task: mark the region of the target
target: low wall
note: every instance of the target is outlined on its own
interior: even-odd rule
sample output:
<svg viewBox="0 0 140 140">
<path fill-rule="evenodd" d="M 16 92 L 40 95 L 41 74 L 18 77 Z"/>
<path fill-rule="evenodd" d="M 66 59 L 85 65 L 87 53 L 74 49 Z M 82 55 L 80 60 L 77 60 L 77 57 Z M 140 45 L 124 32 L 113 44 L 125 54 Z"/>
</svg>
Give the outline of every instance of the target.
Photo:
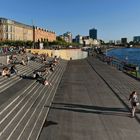
<svg viewBox="0 0 140 140">
<path fill-rule="evenodd" d="M 7 65 L 8 64 L 9 56 L 11 55 L 0 55 L 0 65 L 3 64 L 3 65 Z"/>
<path fill-rule="evenodd" d="M 53 50 L 39 49 L 27 49 L 27 51 L 31 51 L 31 53 L 36 54 L 34 53 L 43 54 L 47 54 L 47 52 L 50 57 L 51 55 L 54 56 L 58 56 L 59 58 L 59 56 L 63 59 L 68 60 L 72 59 L 73 60 L 79 59 L 83 59 L 87 57 L 88 53 L 83 51 L 80 50 L 82 49 L 72 49 L 58 50 Z"/>
</svg>

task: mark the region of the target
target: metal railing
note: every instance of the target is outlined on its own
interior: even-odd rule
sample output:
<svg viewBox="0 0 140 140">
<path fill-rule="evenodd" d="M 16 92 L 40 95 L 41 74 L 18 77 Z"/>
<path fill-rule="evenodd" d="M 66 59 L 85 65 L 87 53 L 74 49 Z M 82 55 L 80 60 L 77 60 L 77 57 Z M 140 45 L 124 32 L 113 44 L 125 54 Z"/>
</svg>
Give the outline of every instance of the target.
<svg viewBox="0 0 140 140">
<path fill-rule="evenodd" d="M 124 61 L 121 61 L 121 60 L 114 57 L 112 57 L 100 54 L 97 54 L 96 57 L 105 63 L 107 63 L 107 64 L 117 68 L 118 70 L 122 71 L 127 74 L 135 78 L 140 79 L 140 74 L 138 65 L 131 64 Z"/>
</svg>

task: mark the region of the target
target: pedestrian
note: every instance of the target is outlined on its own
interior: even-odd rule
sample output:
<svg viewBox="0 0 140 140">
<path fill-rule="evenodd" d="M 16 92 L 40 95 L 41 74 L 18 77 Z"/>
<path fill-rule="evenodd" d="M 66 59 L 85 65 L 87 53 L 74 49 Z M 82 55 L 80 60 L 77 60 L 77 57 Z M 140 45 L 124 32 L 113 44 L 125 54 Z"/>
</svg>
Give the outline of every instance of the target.
<svg viewBox="0 0 140 140">
<path fill-rule="evenodd" d="M 132 109 L 131 108 L 132 117 L 135 117 L 135 112 L 138 105 L 139 105 L 137 93 L 138 92 L 134 91 L 130 94 L 129 99 L 130 103 L 131 101 L 131 105 Z"/>
</svg>

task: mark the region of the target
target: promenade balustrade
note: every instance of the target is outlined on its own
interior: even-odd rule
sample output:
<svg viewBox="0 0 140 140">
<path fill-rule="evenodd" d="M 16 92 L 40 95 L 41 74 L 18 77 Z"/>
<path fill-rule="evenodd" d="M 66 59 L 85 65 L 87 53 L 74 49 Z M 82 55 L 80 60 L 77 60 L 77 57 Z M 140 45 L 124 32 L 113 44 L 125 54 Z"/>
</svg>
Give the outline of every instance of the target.
<svg viewBox="0 0 140 140">
<path fill-rule="evenodd" d="M 108 56 L 101 54 L 97 54 L 96 57 L 102 61 L 108 64 L 109 65 L 110 65 L 116 68 L 121 71 L 122 71 L 127 74 L 135 78 L 140 79 L 139 67 L 138 66 L 133 64 L 128 64 L 130 63 L 126 62 L 114 57 Z"/>
</svg>

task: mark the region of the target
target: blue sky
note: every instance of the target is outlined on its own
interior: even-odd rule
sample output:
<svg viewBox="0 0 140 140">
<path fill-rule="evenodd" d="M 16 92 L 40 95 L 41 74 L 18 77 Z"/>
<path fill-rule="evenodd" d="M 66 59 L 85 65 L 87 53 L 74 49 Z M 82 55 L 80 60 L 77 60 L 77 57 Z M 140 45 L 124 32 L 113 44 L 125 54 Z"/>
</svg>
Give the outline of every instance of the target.
<svg viewBox="0 0 140 140">
<path fill-rule="evenodd" d="M 68 31 L 72 32 L 74 36 L 78 34 L 85 35 L 89 35 L 89 28 L 97 28 L 98 32 L 98 38 L 102 39 L 106 41 L 111 40 L 119 40 L 123 37 L 127 37 L 129 40 L 133 40 L 133 36 L 140 35 L 140 0 L 1 0 L 0 5 L 1 5 L 0 12 L 0 17 L 3 17 L 11 19 L 31 25 L 33 23 L 38 26 L 51 30 L 55 31 L 57 35 L 63 34 L 63 33 Z"/>
</svg>

